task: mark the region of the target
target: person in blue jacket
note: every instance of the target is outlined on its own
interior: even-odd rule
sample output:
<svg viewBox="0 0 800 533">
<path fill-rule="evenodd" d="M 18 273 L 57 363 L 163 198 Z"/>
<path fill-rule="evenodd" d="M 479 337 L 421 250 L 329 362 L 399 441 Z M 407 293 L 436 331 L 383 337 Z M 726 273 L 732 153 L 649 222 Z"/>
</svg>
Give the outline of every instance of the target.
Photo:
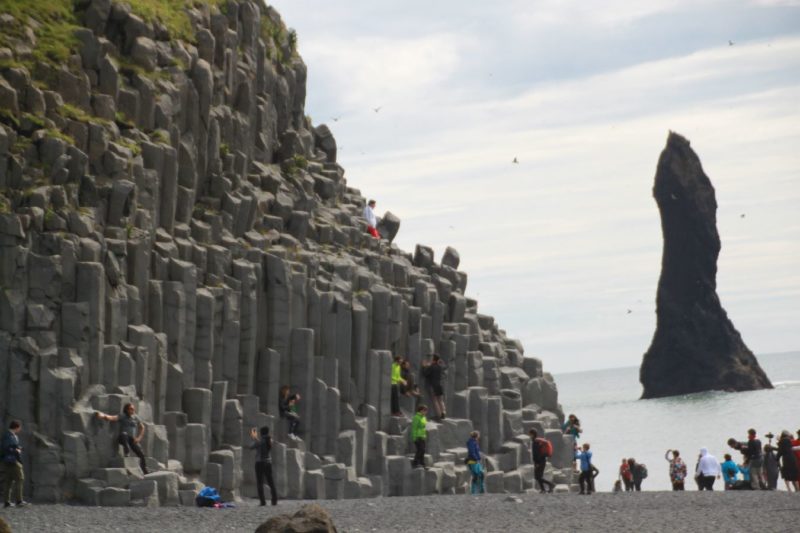
<svg viewBox="0 0 800 533">
<path fill-rule="evenodd" d="M 479 440 L 480 436 L 478 431 L 474 431 L 470 434 L 470 438 L 467 442 L 467 448 L 468 452 L 466 462 L 472 474 L 471 489 L 471 494 L 485 493 L 484 474 L 481 462 L 481 456 Z"/>
<path fill-rule="evenodd" d="M 580 494 L 591 495 L 593 486 L 592 471 L 592 454 L 589 443 L 584 443 L 581 449 L 576 444 L 575 451 L 575 458 L 580 461 L 580 474 L 579 478 L 580 490 Z"/>
<path fill-rule="evenodd" d="M 736 463 L 732 459 L 732 457 L 729 453 L 724 455 L 725 461 L 721 465 L 721 469 L 724 481 L 725 489 L 728 490 L 732 489 L 736 482 L 740 470 Z"/>
</svg>

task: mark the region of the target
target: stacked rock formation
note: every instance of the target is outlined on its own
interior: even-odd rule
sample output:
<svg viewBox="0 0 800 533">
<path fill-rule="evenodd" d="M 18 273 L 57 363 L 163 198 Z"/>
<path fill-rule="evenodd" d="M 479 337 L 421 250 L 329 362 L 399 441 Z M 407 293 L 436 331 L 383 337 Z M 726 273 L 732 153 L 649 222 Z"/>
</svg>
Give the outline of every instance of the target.
<svg viewBox="0 0 800 533">
<path fill-rule="evenodd" d="M 29 494 L 36 501 L 76 500 L 91 505 L 189 505 L 203 483 L 219 488 L 225 499 L 256 495 L 249 428 L 270 425 L 276 437 L 273 466 L 280 498 L 352 498 L 388 495 L 455 493 L 470 477 L 462 461 L 469 432 L 479 428 L 487 457 L 489 491 L 522 492 L 533 485 L 526 433 L 533 426 L 555 442 L 556 482 L 571 484 L 571 442 L 558 430 L 562 415 L 553 378 L 511 338 L 465 294 L 467 279 L 452 248 L 437 265 L 431 249 L 418 245 L 414 256 L 366 234 L 361 193 L 347 185 L 330 129 L 313 125 L 304 112 L 306 67 L 294 49 L 296 39 L 274 10 L 254 1 L 166 2 L 159 7 L 192 29 L 188 37 L 133 5 L 109 0 L 55 0 L 48 5 L 63 7 L 56 18 L 21 7 L 0 17 L 0 243 L 0 412 L 4 421 L 21 418 Z M 428 470 L 410 468 L 409 418 L 389 416 L 391 355 L 407 356 L 418 373 L 421 361 L 435 352 L 446 361 L 447 421 L 429 424 Z M 136 461 L 118 455 L 115 427 L 94 418 L 95 410 L 117 414 L 128 401 L 135 403 L 147 429 L 142 443 L 151 473 L 143 476 Z M 301 393 L 302 440 L 287 439 L 278 412 L 278 389 L 284 383 Z M 72 24 L 67 59 L 59 62 L 52 24 Z M 380 227 L 392 240 L 400 220 L 387 213 Z M 414 409 L 409 398 L 403 401 L 406 415 Z"/>
<path fill-rule="evenodd" d="M 660 211 L 664 241 L 661 273 L 657 295 L 657 327 L 650 347 L 644 356 L 640 372 L 640 380 L 644 387 L 642 398 L 654 398 L 714 390 L 739 391 L 772 388 L 771 383 L 723 309 L 716 292 L 717 261 L 721 246 L 716 226 L 716 204 L 714 188 L 703 170 L 699 159 L 685 138 L 671 132 L 659 159 L 653 192 Z"/>
</svg>

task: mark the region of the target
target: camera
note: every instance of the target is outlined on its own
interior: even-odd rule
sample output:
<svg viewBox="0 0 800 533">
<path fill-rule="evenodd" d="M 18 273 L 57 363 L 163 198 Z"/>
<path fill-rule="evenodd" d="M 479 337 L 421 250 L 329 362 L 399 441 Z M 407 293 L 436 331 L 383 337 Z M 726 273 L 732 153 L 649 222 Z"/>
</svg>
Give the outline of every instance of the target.
<svg viewBox="0 0 800 533">
<path fill-rule="evenodd" d="M 770 432 L 763 435 L 768 439 L 772 439 L 774 438 L 774 434 Z"/>
</svg>

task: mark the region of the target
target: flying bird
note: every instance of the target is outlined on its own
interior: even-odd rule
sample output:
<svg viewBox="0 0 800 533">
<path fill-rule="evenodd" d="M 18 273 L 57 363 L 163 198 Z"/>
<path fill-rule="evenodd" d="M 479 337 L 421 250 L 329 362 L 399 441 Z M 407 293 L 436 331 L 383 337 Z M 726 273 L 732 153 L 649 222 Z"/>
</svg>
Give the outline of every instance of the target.
<svg viewBox="0 0 800 533">
<path fill-rule="evenodd" d="M 332 119 L 334 122 L 338 122 L 338 120 L 342 117 L 332 117 Z"/>
<path fill-rule="evenodd" d="M 517 158 L 518 157 L 514 157 L 512 161 L 512 163 L 517 164 L 519 164 L 519 162 Z"/>
<path fill-rule="evenodd" d="M 377 113 L 381 110 L 383 106 L 378 106 L 380 107 L 373 108 L 373 110 L 376 114 Z"/>
<path fill-rule="evenodd" d="M 740 218 L 745 218 L 746 214 L 742 213 L 740 216 Z"/>
<path fill-rule="evenodd" d="M 627 309 L 627 314 L 632 314 L 632 310 L 631 309 Z"/>
<path fill-rule="evenodd" d="M 732 40 L 728 40 L 728 42 L 729 46 L 733 46 L 735 44 Z"/>
</svg>

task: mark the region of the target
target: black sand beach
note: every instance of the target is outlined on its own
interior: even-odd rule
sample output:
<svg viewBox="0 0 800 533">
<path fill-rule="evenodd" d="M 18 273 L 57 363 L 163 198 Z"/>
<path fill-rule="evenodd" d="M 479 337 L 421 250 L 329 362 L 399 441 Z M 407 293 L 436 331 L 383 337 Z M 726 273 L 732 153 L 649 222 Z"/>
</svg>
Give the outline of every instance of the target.
<svg viewBox="0 0 800 533">
<path fill-rule="evenodd" d="M 587 531 L 678 531 L 709 532 L 768 531 L 772 533 L 796 531 L 800 514 L 800 495 L 783 492 L 728 492 L 700 493 L 645 492 L 632 494 L 596 494 L 588 497 L 569 494 L 507 496 L 507 495 L 408 497 L 317 502 L 330 512 L 339 532 L 428 531 L 446 532 Z M 260 507 L 250 500 L 231 510 L 186 508 L 107 508 L 60 505 L 37 505 L 22 509 L 8 509 L 1 514 L 11 523 L 14 533 L 50 531 L 117 532 L 190 531 L 194 533 L 232 531 L 254 531 L 259 524 L 275 514 L 294 512 L 307 501 L 281 501 L 277 507 Z"/>
</svg>

